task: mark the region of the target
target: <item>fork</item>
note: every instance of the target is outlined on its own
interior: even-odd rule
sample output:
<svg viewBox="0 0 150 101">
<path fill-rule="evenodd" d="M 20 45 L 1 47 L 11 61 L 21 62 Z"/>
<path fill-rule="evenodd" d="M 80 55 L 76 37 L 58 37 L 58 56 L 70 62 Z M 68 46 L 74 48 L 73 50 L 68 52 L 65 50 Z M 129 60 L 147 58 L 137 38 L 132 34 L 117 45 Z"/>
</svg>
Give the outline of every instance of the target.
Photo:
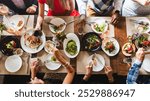
<svg viewBox="0 0 150 101">
<path fill-rule="evenodd" d="M 30 15 L 28 15 L 25 26 L 25 28 L 24 26 L 25 30 L 27 29 L 27 25 L 30 17 Z"/>
</svg>

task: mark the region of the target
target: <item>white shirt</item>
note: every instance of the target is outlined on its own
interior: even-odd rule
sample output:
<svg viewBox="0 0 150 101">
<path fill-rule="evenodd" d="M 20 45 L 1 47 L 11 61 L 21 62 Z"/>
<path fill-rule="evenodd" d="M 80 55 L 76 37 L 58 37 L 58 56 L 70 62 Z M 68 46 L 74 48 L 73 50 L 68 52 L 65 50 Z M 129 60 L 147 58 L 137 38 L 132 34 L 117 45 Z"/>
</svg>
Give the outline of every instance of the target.
<svg viewBox="0 0 150 101">
<path fill-rule="evenodd" d="M 81 14 L 85 14 L 84 15 L 86 14 L 86 9 L 88 0 L 76 0 L 78 6 L 78 10 L 81 16 Z"/>
<path fill-rule="evenodd" d="M 25 5 L 23 0 L 12 0 L 12 1 L 16 6 L 17 7 L 23 9 L 25 8 Z"/>
<path fill-rule="evenodd" d="M 123 3 L 122 14 L 124 16 L 143 16 L 150 15 L 150 5 L 146 6 L 139 4 L 139 3 L 132 0 L 125 0 L 124 5 Z"/>
</svg>

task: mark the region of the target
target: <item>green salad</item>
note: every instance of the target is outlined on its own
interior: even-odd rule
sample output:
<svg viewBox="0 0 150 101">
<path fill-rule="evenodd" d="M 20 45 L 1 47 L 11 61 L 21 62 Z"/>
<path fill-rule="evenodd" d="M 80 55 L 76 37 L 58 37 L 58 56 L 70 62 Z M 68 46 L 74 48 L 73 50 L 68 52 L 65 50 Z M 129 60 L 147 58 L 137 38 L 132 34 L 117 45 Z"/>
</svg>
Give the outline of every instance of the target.
<svg viewBox="0 0 150 101">
<path fill-rule="evenodd" d="M 56 62 L 56 59 L 53 55 L 50 59 L 50 61 L 55 62 Z"/>
<path fill-rule="evenodd" d="M 94 29 L 98 32 L 104 32 L 106 25 L 105 23 L 99 24 L 95 23 L 97 24 L 94 24 Z"/>
<path fill-rule="evenodd" d="M 0 32 L 4 32 L 2 31 L 7 29 L 5 25 L 1 22 L 0 23 Z"/>
<path fill-rule="evenodd" d="M 68 42 L 65 50 L 71 55 L 75 55 L 77 52 L 77 46 L 75 41 L 73 40 L 72 40 L 68 41 Z"/>
</svg>

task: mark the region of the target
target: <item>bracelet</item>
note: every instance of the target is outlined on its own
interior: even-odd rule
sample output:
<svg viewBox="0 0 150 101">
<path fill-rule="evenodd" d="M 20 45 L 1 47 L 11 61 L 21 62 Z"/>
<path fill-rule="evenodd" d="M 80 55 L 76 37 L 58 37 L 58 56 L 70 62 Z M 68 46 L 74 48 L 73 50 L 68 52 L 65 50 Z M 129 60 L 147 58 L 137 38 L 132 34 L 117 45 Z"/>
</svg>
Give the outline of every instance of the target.
<svg viewBox="0 0 150 101">
<path fill-rule="evenodd" d="M 30 78 L 31 81 L 34 81 L 35 78 Z"/>
<path fill-rule="evenodd" d="M 37 7 L 37 5 L 33 4 L 31 5 L 34 6 L 36 9 Z"/>
</svg>

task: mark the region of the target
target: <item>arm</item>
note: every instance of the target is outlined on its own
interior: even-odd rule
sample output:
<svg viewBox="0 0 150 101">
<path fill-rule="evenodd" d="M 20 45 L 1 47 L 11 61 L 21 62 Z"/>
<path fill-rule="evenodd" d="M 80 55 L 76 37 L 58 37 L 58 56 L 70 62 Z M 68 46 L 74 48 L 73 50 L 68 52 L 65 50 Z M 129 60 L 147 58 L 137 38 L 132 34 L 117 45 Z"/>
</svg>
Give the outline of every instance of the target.
<svg viewBox="0 0 150 101">
<path fill-rule="evenodd" d="M 78 6 L 78 10 L 81 16 L 82 14 L 85 15 L 86 15 L 86 11 L 87 3 L 88 0 L 76 0 Z"/>
<path fill-rule="evenodd" d="M 145 5 L 150 5 L 150 0 L 132 0 L 136 2 L 137 2 L 142 5 L 147 6 Z"/>
<path fill-rule="evenodd" d="M 68 71 L 66 76 L 63 82 L 63 84 L 71 84 L 74 78 L 75 73 L 75 69 L 70 65 L 66 66 L 67 71 Z M 70 71 L 71 69 L 71 73 Z"/>
<path fill-rule="evenodd" d="M 39 4 L 39 12 L 37 20 L 36 28 L 34 29 L 39 30 L 41 29 L 41 27 L 44 17 L 44 4 L 39 3 L 38 6 Z"/>
<path fill-rule="evenodd" d="M 114 11 L 121 11 L 122 5 L 124 0 L 114 0 Z"/>
<path fill-rule="evenodd" d="M 104 69 L 105 72 L 109 81 L 109 83 L 113 83 L 114 81 L 113 75 L 113 71 L 111 67 L 109 66 L 105 66 Z"/>
<path fill-rule="evenodd" d="M 69 0 L 70 7 L 70 11 L 73 11 L 75 8 L 75 0 Z"/>
<path fill-rule="evenodd" d="M 54 51 L 54 55 L 59 62 L 66 68 L 67 72 L 67 74 L 63 82 L 63 84 L 71 84 L 73 80 L 75 74 L 75 70 L 68 62 L 63 56 L 63 55 L 60 51 L 55 48 L 52 50 Z"/>
<path fill-rule="evenodd" d="M 136 84 L 136 81 L 139 74 L 139 70 L 142 64 L 143 63 L 137 60 L 132 66 L 129 71 L 127 77 L 127 81 L 126 79 L 127 84 Z"/>
<path fill-rule="evenodd" d="M 135 62 L 130 69 L 127 76 L 127 81 L 126 79 L 127 84 L 136 84 L 136 81 L 138 77 L 139 73 L 139 69 L 140 69 L 145 56 L 144 49 L 143 48 L 139 48 L 136 54 L 136 61 Z"/>
<path fill-rule="evenodd" d="M 111 23 L 115 25 L 116 24 L 119 22 L 120 16 L 121 15 L 120 12 L 122 8 L 122 5 L 124 0 L 114 0 L 114 8 L 112 16 Z"/>
</svg>

